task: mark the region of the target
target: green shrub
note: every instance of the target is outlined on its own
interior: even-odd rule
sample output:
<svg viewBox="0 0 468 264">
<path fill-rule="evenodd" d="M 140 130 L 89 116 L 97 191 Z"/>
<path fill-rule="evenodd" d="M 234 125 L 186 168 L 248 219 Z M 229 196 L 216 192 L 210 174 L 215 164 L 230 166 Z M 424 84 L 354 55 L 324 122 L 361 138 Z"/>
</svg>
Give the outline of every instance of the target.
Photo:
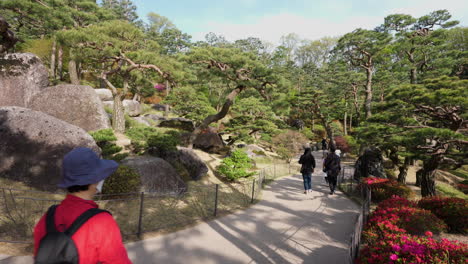
<svg viewBox="0 0 468 264">
<path fill-rule="evenodd" d="M 112 129 L 103 129 L 101 130 L 90 132 L 90 134 L 98 145 L 102 143 L 109 142 L 113 142 L 117 140 L 117 139 Z"/>
<path fill-rule="evenodd" d="M 334 135 L 337 136 L 342 136 L 343 134 L 344 129 L 342 124 L 340 123 L 342 122 L 336 121 L 332 121 L 334 122 L 330 123 L 330 126 L 332 130 Z"/>
<path fill-rule="evenodd" d="M 313 140 L 315 135 L 314 134 L 310 128 L 305 127 L 302 131 L 301 129 L 301 132 L 307 139 L 312 140 Z"/>
<path fill-rule="evenodd" d="M 156 135 L 152 135 L 147 141 L 148 145 L 148 150 L 151 155 L 154 155 L 160 157 L 164 157 L 170 152 L 175 151 L 177 150 L 177 146 L 179 143 L 178 139 L 173 136 L 170 134 L 160 134 Z"/>
<path fill-rule="evenodd" d="M 392 169 L 385 169 L 384 171 L 388 179 L 395 180 L 397 180 L 397 175 L 396 175 L 394 170 Z"/>
<path fill-rule="evenodd" d="M 247 169 L 249 169 L 253 166 L 252 161 L 244 151 L 240 150 L 236 150 L 231 153 L 231 156 L 223 159 L 221 163 L 217 168 L 218 172 L 229 180 L 233 181 L 238 179 L 252 176 L 255 172 L 248 172 Z"/>
<path fill-rule="evenodd" d="M 140 186 L 141 182 L 140 179 L 140 175 L 136 171 L 131 168 L 127 166 L 121 165 L 112 175 L 105 180 L 103 187 L 103 194 L 115 194 L 137 192 L 140 190 Z"/>
<path fill-rule="evenodd" d="M 112 160 L 117 161 L 115 162 L 119 162 L 121 161 L 130 155 L 128 154 L 130 153 L 117 153 L 119 154 L 115 154 L 112 158 Z"/>
<path fill-rule="evenodd" d="M 357 154 L 359 150 L 359 144 L 358 144 L 356 139 L 352 136 L 349 135 L 345 136 L 344 137 L 344 138 L 348 144 L 350 148 L 350 153 Z"/>
<path fill-rule="evenodd" d="M 325 128 L 321 125 L 315 125 L 314 128 L 313 133 L 316 135 L 314 139 L 316 140 L 314 141 L 319 141 L 326 137 L 326 132 Z"/>
<path fill-rule="evenodd" d="M 272 136 L 270 134 L 262 133 L 261 132 L 260 139 L 262 140 L 266 142 L 267 142 L 271 143 L 272 141 Z"/>
<path fill-rule="evenodd" d="M 158 131 L 156 128 L 152 127 L 133 127 L 128 129 L 127 129 L 125 133 L 132 141 L 147 141 L 152 135 L 156 135 L 160 133 Z"/>
<path fill-rule="evenodd" d="M 104 159 L 113 159 L 115 154 L 121 151 L 122 147 L 116 145 L 115 142 L 117 140 L 112 129 L 102 129 L 104 130 L 93 131 L 95 132 L 90 132 L 90 134 L 93 138 L 98 146 L 100 147 L 102 151 L 102 155 Z"/>
</svg>

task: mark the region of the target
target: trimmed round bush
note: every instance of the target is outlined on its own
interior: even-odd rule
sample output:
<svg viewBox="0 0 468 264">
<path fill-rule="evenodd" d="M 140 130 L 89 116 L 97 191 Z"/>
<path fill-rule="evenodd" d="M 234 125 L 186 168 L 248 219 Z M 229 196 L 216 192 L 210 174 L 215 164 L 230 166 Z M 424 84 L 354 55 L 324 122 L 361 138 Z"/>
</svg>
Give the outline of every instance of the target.
<svg viewBox="0 0 468 264">
<path fill-rule="evenodd" d="M 118 169 L 110 176 L 105 180 L 103 187 L 103 194 L 116 194 L 138 192 L 140 189 L 141 182 L 140 179 L 140 175 L 133 169 L 129 167 L 124 165 L 120 165 Z"/>
<path fill-rule="evenodd" d="M 468 201 L 464 199 L 458 198 L 449 198 L 441 197 L 435 196 L 437 197 L 428 197 L 421 199 L 418 203 L 419 207 L 430 211 L 445 222 L 448 226 L 450 232 L 458 233 L 462 233 L 466 234 L 468 231 Z"/>
</svg>

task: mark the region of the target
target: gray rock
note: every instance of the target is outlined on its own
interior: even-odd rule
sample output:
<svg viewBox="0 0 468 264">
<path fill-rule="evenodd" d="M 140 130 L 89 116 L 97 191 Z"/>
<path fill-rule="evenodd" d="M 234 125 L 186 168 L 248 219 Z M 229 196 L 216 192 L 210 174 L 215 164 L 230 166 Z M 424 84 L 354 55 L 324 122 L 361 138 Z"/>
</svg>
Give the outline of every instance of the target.
<svg viewBox="0 0 468 264">
<path fill-rule="evenodd" d="M 140 156 L 138 157 L 133 157 L 127 158 L 122 161 L 122 164 L 130 167 L 134 169 L 141 175 L 142 190 L 150 192 L 167 193 L 179 193 L 185 191 L 187 187 L 183 180 L 170 163 L 160 158 L 148 156 Z"/>
<path fill-rule="evenodd" d="M 88 147 L 100 154 L 100 149 L 95 143 L 93 139 L 85 130 L 70 124 L 41 112 L 19 107 L 0 107 L 0 177 L 23 182 L 32 187 L 52 191 L 57 190 L 56 184 L 61 180 L 61 162 L 64 155 L 75 147 Z"/>
<path fill-rule="evenodd" d="M 366 149 L 363 155 L 359 157 L 355 164 L 354 179 L 358 180 L 362 177 L 367 177 L 372 176 L 382 178 L 386 178 L 386 175 L 384 171 L 383 164 L 383 160 L 381 152 L 378 148 L 372 147 Z"/>
<path fill-rule="evenodd" d="M 246 146 L 247 150 L 246 151 L 247 154 L 250 158 L 266 156 L 266 153 L 264 149 L 256 145 L 251 144 Z"/>
<path fill-rule="evenodd" d="M 28 107 L 34 110 L 43 112 L 67 122 L 71 124 L 82 128 L 87 131 L 92 131 L 110 128 L 110 122 L 108 116 L 104 110 L 102 103 L 92 87 L 81 85 L 56 85 L 58 86 L 48 87 L 31 99 Z"/>
<path fill-rule="evenodd" d="M 29 53 L 13 53 L 0 56 L 0 106 L 14 106 L 27 107 L 29 100 L 43 89 L 47 87 L 49 83 L 48 78 L 48 71 L 41 61 L 36 55 Z"/>
<path fill-rule="evenodd" d="M 179 129 L 184 130 L 191 132 L 195 129 L 195 127 L 193 121 L 188 119 L 182 118 L 172 118 L 170 119 L 161 121 L 159 124 L 160 127 L 166 127 Z"/>
<path fill-rule="evenodd" d="M 148 114 L 144 115 L 145 120 L 146 119 L 149 119 L 155 121 L 161 121 L 168 120 L 164 117 L 159 115 L 151 114 Z"/>
<path fill-rule="evenodd" d="M 151 126 L 151 124 L 143 117 L 139 116 L 137 117 L 132 117 L 132 119 L 139 123 L 144 125 L 147 126 Z"/>
<path fill-rule="evenodd" d="M 191 149 L 183 147 L 178 147 L 178 156 L 179 160 L 184 167 L 186 168 L 189 173 L 190 177 L 194 180 L 198 180 L 200 179 L 208 173 L 208 168 L 201 158 L 197 156 L 197 154 Z"/>
<path fill-rule="evenodd" d="M 125 113 L 126 113 L 130 116 L 138 116 L 141 114 L 142 110 L 141 106 L 139 102 L 134 100 L 123 100 L 123 104 L 125 109 Z"/>
<path fill-rule="evenodd" d="M 154 110 L 161 111 L 165 111 L 166 109 L 166 105 L 164 104 L 153 104 L 152 107 Z M 169 109 L 170 111 L 170 106 Z"/>
<path fill-rule="evenodd" d="M 113 101 L 113 98 L 111 90 L 107 89 L 94 89 L 95 92 L 99 97 L 101 101 Z"/>
<path fill-rule="evenodd" d="M 207 132 L 208 133 L 203 133 L 197 136 L 197 137 L 194 142 L 194 147 L 198 148 L 204 151 L 212 153 L 222 153 L 225 145 L 222 139 L 219 134 L 215 133 Z"/>
<path fill-rule="evenodd" d="M 114 102 L 112 101 L 103 101 L 102 104 L 104 107 L 107 107 L 111 109 L 112 111 L 113 109 Z"/>
</svg>

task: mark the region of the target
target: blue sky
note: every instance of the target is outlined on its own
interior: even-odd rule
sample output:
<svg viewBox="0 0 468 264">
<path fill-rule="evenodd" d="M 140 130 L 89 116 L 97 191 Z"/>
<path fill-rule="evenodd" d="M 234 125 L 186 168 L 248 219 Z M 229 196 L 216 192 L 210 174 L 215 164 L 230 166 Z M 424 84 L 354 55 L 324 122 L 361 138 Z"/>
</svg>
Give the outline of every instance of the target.
<svg viewBox="0 0 468 264">
<path fill-rule="evenodd" d="M 439 9 L 447 9 L 453 15 L 453 19 L 459 20 L 464 27 L 468 25 L 468 6 L 467 1 L 459 0 L 308 0 L 171 0 L 132 0 L 138 8 L 139 16 L 143 18 L 151 11 L 167 17 L 182 31 L 191 35 L 194 40 L 203 40 L 206 33 L 211 32 L 223 35 L 231 41 L 252 36 L 261 38 L 273 44 L 277 44 L 281 36 L 291 33 L 296 33 L 303 39 L 308 39 L 312 40 L 327 36 L 340 36 L 359 27 L 371 29 L 383 23 L 383 18 L 388 14 L 403 13 L 418 17 Z"/>
</svg>

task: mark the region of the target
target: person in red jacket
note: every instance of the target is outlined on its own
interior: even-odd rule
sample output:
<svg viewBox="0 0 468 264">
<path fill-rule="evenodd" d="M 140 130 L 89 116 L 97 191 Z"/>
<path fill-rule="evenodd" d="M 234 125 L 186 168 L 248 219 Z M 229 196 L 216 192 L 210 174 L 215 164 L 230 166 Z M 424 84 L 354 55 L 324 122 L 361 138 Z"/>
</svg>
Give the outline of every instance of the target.
<svg viewBox="0 0 468 264">
<path fill-rule="evenodd" d="M 56 210 L 54 219 L 57 230 L 63 232 L 83 213 L 89 209 L 94 208 L 98 208 L 98 206 L 92 199 L 95 194 L 101 191 L 104 180 L 109 176 L 117 169 L 118 165 L 115 161 L 100 159 L 91 149 L 79 147 L 74 149 L 65 155 L 62 165 L 63 167 L 63 177 L 62 182 L 57 186 L 67 189 L 68 193 L 66 197 L 59 205 Z M 122 241 L 120 230 L 116 222 L 110 214 L 106 213 L 101 213 L 94 216 L 84 223 L 72 237 L 77 249 L 80 264 L 92 264 L 99 263 L 106 264 L 110 263 L 115 264 L 131 264 Z M 46 234 L 46 214 L 39 221 L 35 227 L 34 232 L 34 255 L 36 256 L 41 240 Z"/>
</svg>

